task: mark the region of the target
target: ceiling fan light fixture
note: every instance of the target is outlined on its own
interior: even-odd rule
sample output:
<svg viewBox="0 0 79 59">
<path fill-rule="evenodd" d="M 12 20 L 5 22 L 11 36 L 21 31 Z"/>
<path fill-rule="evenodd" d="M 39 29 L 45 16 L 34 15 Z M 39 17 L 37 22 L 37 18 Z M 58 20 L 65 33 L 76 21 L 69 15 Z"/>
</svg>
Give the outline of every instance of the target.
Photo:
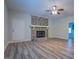
<svg viewBox="0 0 79 59">
<path fill-rule="evenodd" d="M 57 11 L 52 11 L 52 14 L 57 14 Z"/>
<path fill-rule="evenodd" d="M 52 6 L 52 9 L 55 10 L 58 8 L 56 6 Z"/>
<path fill-rule="evenodd" d="M 55 14 L 57 14 L 57 11 L 54 11 Z"/>
<path fill-rule="evenodd" d="M 50 10 L 46 10 L 47 12 L 51 12 L 52 16 L 53 15 L 59 14 L 63 11 L 65 10 L 62 8 L 57 9 L 59 8 L 55 5 L 53 6 L 52 7 Z"/>
</svg>

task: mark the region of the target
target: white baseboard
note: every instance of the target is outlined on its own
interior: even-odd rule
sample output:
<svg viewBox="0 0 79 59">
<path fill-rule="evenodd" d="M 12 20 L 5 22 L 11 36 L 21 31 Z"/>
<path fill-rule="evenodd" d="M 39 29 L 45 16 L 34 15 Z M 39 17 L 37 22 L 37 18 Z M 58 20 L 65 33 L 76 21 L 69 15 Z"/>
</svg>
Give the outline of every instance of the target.
<svg viewBox="0 0 79 59">
<path fill-rule="evenodd" d="M 31 40 L 27 40 L 21 39 L 19 40 L 12 40 L 7 43 L 11 43 L 20 42 L 28 41 L 32 41 Z"/>
<path fill-rule="evenodd" d="M 54 37 L 52 38 L 48 38 L 51 39 L 61 39 L 68 40 L 65 38 Z"/>
</svg>

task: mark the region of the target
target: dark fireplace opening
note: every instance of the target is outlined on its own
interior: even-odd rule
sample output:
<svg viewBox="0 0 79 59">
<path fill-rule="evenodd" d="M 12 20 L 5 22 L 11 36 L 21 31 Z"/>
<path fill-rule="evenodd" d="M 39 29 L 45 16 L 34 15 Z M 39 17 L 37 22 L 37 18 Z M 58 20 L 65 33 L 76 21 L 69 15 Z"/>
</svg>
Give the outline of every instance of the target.
<svg viewBox="0 0 79 59">
<path fill-rule="evenodd" d="M 38 38 L 45 37 L 45 31 L 37 31 L 36 34 L 37 39 Z"/>
</svg>

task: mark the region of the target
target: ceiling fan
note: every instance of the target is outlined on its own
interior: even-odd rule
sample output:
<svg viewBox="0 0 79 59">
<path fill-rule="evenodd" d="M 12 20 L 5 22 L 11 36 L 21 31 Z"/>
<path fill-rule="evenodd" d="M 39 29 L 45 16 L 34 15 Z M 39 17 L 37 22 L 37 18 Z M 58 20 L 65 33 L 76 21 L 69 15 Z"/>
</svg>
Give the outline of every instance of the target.
<svg viewBox="0 0 79 59">
<path fill-rule="evenodd" d="M 59 14 L 63 11 L 65 10 L 63 8 L 59 8 L 58 10 L 58 8 L 55 4 L 54 6 L 52 6 L 51 10 L 46 10 L 46 12 L 50 12 L 52 14 Z"/>
</svg>

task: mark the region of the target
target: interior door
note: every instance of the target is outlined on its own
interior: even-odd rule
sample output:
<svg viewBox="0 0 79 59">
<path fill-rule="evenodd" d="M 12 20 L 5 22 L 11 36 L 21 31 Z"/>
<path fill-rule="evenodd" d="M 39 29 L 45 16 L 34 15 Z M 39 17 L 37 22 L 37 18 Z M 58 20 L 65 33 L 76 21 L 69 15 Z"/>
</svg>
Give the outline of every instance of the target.
<svg viewBox="0 0 79 59">
<path fill-rule="evenodd" d="M 16 40 L 20 40 L 24 39 L 24 21 L 22 20 L 12 20 L 12 39 L 18 41 Z"/>
</svg>

